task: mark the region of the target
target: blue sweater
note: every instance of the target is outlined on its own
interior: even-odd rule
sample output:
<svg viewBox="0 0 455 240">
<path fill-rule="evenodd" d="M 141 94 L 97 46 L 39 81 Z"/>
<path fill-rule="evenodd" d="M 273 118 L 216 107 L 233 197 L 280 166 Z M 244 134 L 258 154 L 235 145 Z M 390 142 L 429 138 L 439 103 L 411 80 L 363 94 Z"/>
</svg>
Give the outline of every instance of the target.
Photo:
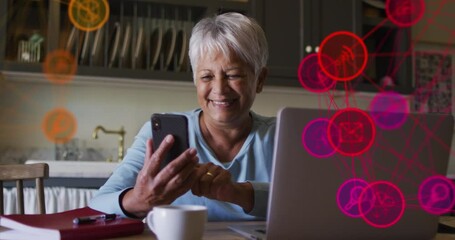
<svg viewBox="0 0 455 240">
<path fill-rule="evenodd" d="M 188 112 L 178 113 L 187 116 L 189 128 L 189 141 L 190 147 L 196 148 L 200 163 L 206 163 L 211 162 L 231 172 L 233 182 L 243 182 L 248 181 L 253 185 L 254 191 L 254 209 L 250 212 L 246 214 L 240 206 L 233 204 L 196 196 L 189 191 L 175 200 L 172 204 L 178 205 L 185 204 L 194 204 L 207 206 L 208 210 L 208 217 L 209 221 L 229 221 L 252 220 L 264 220 L 266 216 L 269 188 L 269 183 L 271 179 L 271 174 L 275 129 L 276 118 L 270 117 L 264 117 L 251 112 L 253 119 L 253 127 L 242 147 L 239 152 L 231 162 L 227 163 L 222 163 L 218 161 L 215 155 L 203 138 L 198 119 L 202 109 L 197 109 Z M 134 186 L 136 180 L 136 176 L 143 166 L 145 155 L 147 139 L 151 138 L 151 123 L 147 122 L 142 127 L 136 137 L 132 145 L 128 150 L 126 156 L 116 169 L 108 180 L 99 190 L 89 204 L 90 207 L 104 212 L 115 213 L 126 216 L 124 212 L 121 210 L 119 198 L 121 193 Z"/>
</svg>

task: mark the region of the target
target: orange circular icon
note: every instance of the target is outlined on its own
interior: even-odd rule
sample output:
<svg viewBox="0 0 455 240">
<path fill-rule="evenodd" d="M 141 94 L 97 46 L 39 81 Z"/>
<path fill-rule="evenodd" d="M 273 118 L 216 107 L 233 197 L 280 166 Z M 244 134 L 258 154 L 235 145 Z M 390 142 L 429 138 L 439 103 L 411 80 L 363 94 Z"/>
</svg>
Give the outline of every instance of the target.
<svg viewBox="0 0 455 240">
<path fill-rule="evenodd" d="M 71 140 L 76 132 L 77 126 L 76 120 L 73 114 L 67 110 L 62 108 L 57 108 L 47 113 L 43 121 L 42 126 L 45 135 L 49 141 L 56 143 L 65 143 Z"/>
<path fill-rule="evenodd" d="M 85 31 L 91 31 L 96 30 L 100 28 L 104 25 L 107 20 L 109 16 L 109 3 L 105 0 L 71 0 L 68 7 L 68 12 L 70 20 L 78 29 Z"/>
<path fill-rule="evenodd" d="M 72 80 L 77 70 L 77 65 L 76 61 L 74 57 L 70 52 L 63 50 L 55 50 L 49 53 L 48 53 L 43 64 L 43 71 L 47 79 L 52 82 L 58 84 L 63 84 L 67 83 Z"/>
</svg>

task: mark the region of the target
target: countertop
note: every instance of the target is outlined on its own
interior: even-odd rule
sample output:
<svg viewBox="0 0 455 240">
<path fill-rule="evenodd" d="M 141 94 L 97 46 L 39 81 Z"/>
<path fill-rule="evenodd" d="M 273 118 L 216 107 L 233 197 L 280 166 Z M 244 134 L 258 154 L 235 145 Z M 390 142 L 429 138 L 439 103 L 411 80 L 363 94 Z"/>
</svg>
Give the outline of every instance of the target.
<svg viewBox="0 0 455 240">
<path fill-rule="evenodd" d="M 47 163 L 49 166 L 49 177 L 52 178 L 108 178 L 119 164 L 118 162 L 87 161 L 67 161 L 45 160 L 27 160 L 25 164 L 34 163 Z"/>
</svg>

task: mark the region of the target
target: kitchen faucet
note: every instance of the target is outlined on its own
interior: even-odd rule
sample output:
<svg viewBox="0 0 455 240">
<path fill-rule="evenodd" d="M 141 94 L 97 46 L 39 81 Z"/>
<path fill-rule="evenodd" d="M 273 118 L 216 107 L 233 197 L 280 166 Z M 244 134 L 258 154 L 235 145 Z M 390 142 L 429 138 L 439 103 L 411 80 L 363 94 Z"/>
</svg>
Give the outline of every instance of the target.
<svg viewBox="0 0 455 240">
<path fill-rule="evenodd" d="M 119 162 L 123 159 L 124 153 L 124 137 L 126 133 L 123 126 L 120 127 L 122 128 L 118 131 L 112 130 L 106 130 L 103 126 L 99 125 L 98 125 L 93 132 L 92 135 L 93 138 L 96 139 L 98 138 L 98 133 L 100 130 L 106 134 L 118 134 L 119 136 L 118 156 L 118 160 Z"/>
</svg>

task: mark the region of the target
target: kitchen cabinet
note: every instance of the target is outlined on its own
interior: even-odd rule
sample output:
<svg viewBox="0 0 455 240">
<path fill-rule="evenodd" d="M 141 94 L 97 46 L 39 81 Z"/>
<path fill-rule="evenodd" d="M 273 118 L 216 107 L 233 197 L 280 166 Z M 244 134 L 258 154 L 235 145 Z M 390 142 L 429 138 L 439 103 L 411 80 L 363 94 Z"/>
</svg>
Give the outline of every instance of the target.
<svg viewBox="0 0 455 240">
<path fill-rule="evenodd" d="M 4 71 L 15 71 L 35 73 L 41 73 L 47 70 L 46 57 L 59 48 L 71 53 L 72 58 L 60 55 L 56 57 L 65 58 L 67 69 L 74 69 L 74 74 L 89 77 L 95 80 L 99 77 L 118 78 L 156 79 L 174 81 L 192 81 L 191 71 L 187 55 L 188 42 L 192 27 L 200 19 L 220 12 L 235 11 L 249 15 L 252 11 L 252 5 L 251 1 L 208 0 L 196 1 L 174 0 L 118 0 L 66 1 L 44 0 L 37 1 L 21 0 L 6 0 L 0 2 L 0 16 L 3 21 L 0 27 L 0 69 Z M 109 2 L 109 15 L 102 28 L 84 31 L 76 27 L 70 19 L 71 14 L 80 14 L 80 19 L 90 20 L 101 17 L 102 2 Z M 79 2 L 74 11 L 70 11 L 72 2 Z M 64 74 L 73 72 L 64 72 L 64 67 L 60 66 Z"/>
<path fill-rule="evenodd" d="M 261 1 L 261 11 L 257 16 L 262 24 L 268 39 L 270 55 L 269 62 L 269 73 L 268 84 L 286 86 L 301 87 L 298 78 L 298 68 L 301 61 L 307 56 L 318 52 L 321 42 L 329 35 L 338 31 L 347 31 L 355 34 L 364 40 L 369 56 L 368 62 L 363 74 L 348 83 L 349 90 L 376 92 L 383 90 L 380 85 L 381 78 L 390 75 L 396 85 L 393 89 L 402 93 L 409 93 L 412 89 L 411 64 L 411 54 L 407 54 L 410 46 L 410 28 L 400 28 L 387 21 L 384 9 L 371 9 L 372 7 L 361 0 L 282 0 L 278 1 Z M 345 89 L 345 82 L 338 82 L 336 89 Z"/>
<path fill-rule="evenodd" d="M 404 94 L 409 94 L 413 91 L 412 62 L 412 49 L 413 45 L 411 35 L 411 27 L 400 27 L 388 20 L 385 7 L 378 8 L 366 3 L 372 1 L 358 1 L 358 8 L 361 9 L 359 21 L 361 22 L 359 36 L 361 36 L 368 50 L 369 57 L 366 68 L 361 77 L 354 80 L 352 84 L 355 89 L 366 91 L 375 92 L 386 90 L 392 90 Z"/>
<path fill-rule="evenodd" d="M 269 43 L 269 75 L 268 82 L 273 85 L 290 86 L 300 86 L 297 76 L 298 66 L 303 58 L 318 51 L 320 44 L 324 38 L 331 33 L 339 30 L 352 31 L 356 31 L 356 21 L 357 11 L 353 0 L 282 0 L 278 1 L 262 1 L 262 15 L 258 16 L 262 24 Z"/>
<path fill-rule="evenodd" d="M 349 90 L 378 92 L 382 90 L 381 79 L 387 76 L 394 80 L 394 89 L 402 93 L 409 93 L 412 89 L 410 42 L 410 29 L 394 26 L 390 21 L 386 21 L 385 10 L 375 8 L 361 0 L 221 0 L 214 1 L 154 0 L 110 0 L 110 17 L 100 30 L 89 32 L 80 31 L 74 28 L 68 17 L 68 4 L 52 0 L 32 1 L 8 0 L 0 2 L 0 15 L 6 24 L 0 25 L 0 69 L 7 71 L 18 71 L 38 73 L 43 72 L 43 64 L 46 54 L 57 49 L 67 49 L 74 55 L 77 66 L 74 74 L 91 77 L 96 81 L 97 77 L 151 79 L 174 81 L 192 81 L 191 71 L 186 52 L 191 28 L 200 18 L 221 12 L 234 11 L 240 12 L 257 19 L 263 27 L 269 43 L 269 74 L 266 84 L 277 86 L 301 87 L 297 75 L 299 64 L 307 56 L 318 52 L 321 42 L 329 35 L 337 31 L 350 31 L 363 39 L 368 49 L 369 59 L 363 74 L 348 83 Z M 337 89 L 345 89 L 345 83 L 337 83 Z"/>
</svg>

